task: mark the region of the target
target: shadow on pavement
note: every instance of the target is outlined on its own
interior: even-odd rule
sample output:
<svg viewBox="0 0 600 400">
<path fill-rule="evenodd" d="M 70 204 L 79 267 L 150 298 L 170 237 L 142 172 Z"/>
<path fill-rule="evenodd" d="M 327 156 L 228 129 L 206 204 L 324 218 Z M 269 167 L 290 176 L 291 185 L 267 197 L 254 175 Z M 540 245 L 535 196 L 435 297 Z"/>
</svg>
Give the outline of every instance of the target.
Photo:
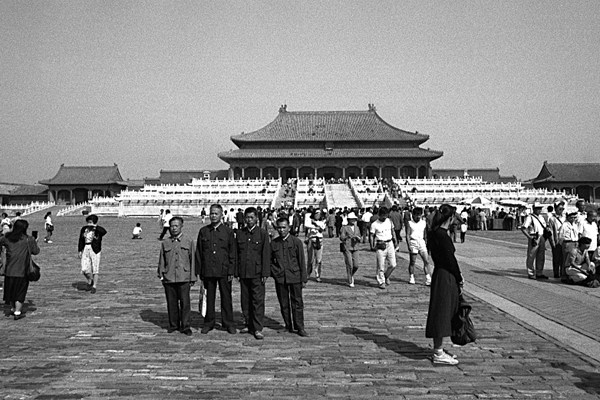
<svg viewBox="0 0 600 400">
<path fill-rule="evenodd" d="M 25 314 L 36 311 L 37 309 L 36 305 L 35 304 L 32 300 L 26 300 L 22 307 L 22 313 Z M 11 307 L 10 303 L 5 303 L 4 306 L 3 313 L 5 317 L 8 317 L 12 315 L 11 311 Z"/>
<path fill-rule="evenodd" d="M 572 383 L 577 387 L 585 391 L 590 394 L 594 394 L 595 395 L 600 394 L 600 374 L 595 372 L 590 372 L 583 370 L 578 369 L 567 364 L 562 362 L 550 362 L 552 367 L 561 369 L 572 373 L 574 377 L 578 378 L 582 381 Z"/>
<path fill-rule="evenodd" d="M 527 272 L 523 269 L 499 270 L 478 270 L 474 269 L 469 272 L 471 273 L 484 275 L 503 276 L 513 277 L 527 279 Z M 548 271 L 544 271 L 549 278 L 545 283 L 558 284 L 564 284 L 560 280 L 552 277 L 552 275 L 548 275 Z"/>
<path fill-rule="evenodd" d="M 344 278 L 344 280 L 327 278 L 322 278 L 322 283 L 339 286 L 348 287 L 348 284 Z M 378 285 L 369 281 L 363 280 L 359 280 L 359 279 L 355 277 L 354 282 L 355 286 L 363 286 L 367 287 L 376 288 L 378 287 Z M 314 279 L 311 280 L 314 282 Z M 315 284 L 319 284 L 317 283 L 315 282 Z"/>
<path fill-rule="evenodd" d="M 79 281 L 72 283 L 72 287 L 80 291 L 86 291 L 88 290 L 88 286 L 87 281 Z"/>
<path fill-rule="evenodd" d="M 157 312 L 153 310 L 149 309 L 145 309 L 140 311 L 140 316 L 142 320 L 146 322 L 150 322 L 163 329 L 168 329 L 168 318 L 166 312 Z"/>
<path fill-rule="evenodd" d="M 424 360 L 430 358 L 430 349 L 423 348 L 411 342 L 391 338 L 385 335 L 377 334 L 357 328 L 342 328 L 342 332 L 346 334 L 353 335 L 360 339 L 367 341 L 371 341 L 378 346 L 392 351 L 405 357 L 415 360 Z"/>
</svg>

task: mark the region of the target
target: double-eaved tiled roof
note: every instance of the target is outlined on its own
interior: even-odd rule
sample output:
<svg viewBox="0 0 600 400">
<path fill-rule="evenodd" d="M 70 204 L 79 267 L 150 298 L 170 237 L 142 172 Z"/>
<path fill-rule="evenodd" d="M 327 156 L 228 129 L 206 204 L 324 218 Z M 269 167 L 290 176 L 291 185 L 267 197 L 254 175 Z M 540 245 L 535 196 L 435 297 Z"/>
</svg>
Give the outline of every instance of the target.
<svg viewBox="0 0 600 400">
<path fill-rule="evenodd" d="M 323 111 L 289 112 L 282 108 L 275 120 L 257 131 L 232 136 L 231 140 L 238 145 L 245 142 L 302 141 L 396 141 L 422 143 L 428 140 L 429 136 L 402 130 L 391 126 L 380 117 L 373 108 L 367 111 Z"/>
<path fill-rule="evenodd" d="M 126 185 L 123 181 L 123 179 L 116 164 L 112 166 L 65 166 L 63 163 L 56 175 L 51 179 L 40 181 L 41 184 L 50 185 L 71 185 L 76 184 L 87 185 L 110 184 L 119 184 Z"/>
<path fill-rule="evenodd" d="M 544 162 L 544 163 L 540 172 L 536 178 L 532 180 L 533 183 L 552 182 L 600 182 L 600 163 L 552 163 Z"/>
<path fill-rule="evenodd" d="M 218 157 L 227 162 L 232 160 L 247 159 L 310 159 L 335 158 L 339 159 L 356 158 L 415 158 L 436 159 L 442 156 L 443 152 L 417 148 L 370 149 L 334 149 L 332 150 L 320 149 L 239 149 L 218 153 Z"/>
</svg>

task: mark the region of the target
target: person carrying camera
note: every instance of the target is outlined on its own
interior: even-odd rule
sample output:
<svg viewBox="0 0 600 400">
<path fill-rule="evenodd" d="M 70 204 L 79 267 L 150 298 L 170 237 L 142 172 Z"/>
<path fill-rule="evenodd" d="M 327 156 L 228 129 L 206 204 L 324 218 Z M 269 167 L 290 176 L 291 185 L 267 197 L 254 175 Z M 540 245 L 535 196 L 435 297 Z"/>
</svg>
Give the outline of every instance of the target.
<svg viewBox="0 0 600 400">
<path fill-rule="evenodd" d="M 540 203 L 533 204 L 533 212 L 527 216 L 523 224 L 520 228 L 523 233 L 528 239 L 528 243 L 526 263 L 527 271 L 529 279 L 549 279 L 543 273 L 545 261 L 546 240 L 550 238 L 552 234 L 545 221 L 540 215 L 543 207 Z"/>
</svg>

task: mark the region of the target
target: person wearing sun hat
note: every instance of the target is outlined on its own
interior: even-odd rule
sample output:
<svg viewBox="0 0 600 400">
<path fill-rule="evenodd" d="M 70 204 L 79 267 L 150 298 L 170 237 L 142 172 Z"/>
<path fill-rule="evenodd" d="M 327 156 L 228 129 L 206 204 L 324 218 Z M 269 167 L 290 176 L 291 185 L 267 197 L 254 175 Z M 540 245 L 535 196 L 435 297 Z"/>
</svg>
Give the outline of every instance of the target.
<svg viewBox="0 0 600 400">
<path fill-rule="evenodd" d="M 546 240 L 544 233 L 547 228 L 546 222 L 540 215 L 543 208 L 542 204 L 535 202 L 532 207 L 533 210 L 531 214 L 527 216 L 523 224 L 520 229 L 528 240 L 528 244 L 526 262 L 527 271 L 529 279 L 547 279 L 543 272 L 545 262 Z"/>
<path fill-rule="evenodd" d="M 344 258 L 349 286 L 354 288 L 354 279 L 353 277 L 359 267 L 358 262 L 358 245 L 361 240 L 361 234 L 357 224 L 358 218 L 354 212 L 350 212 L 347 216 L 348 224 L 343 226 L 342 227 L 340 233 L 341 248 Z"/>
</svg>

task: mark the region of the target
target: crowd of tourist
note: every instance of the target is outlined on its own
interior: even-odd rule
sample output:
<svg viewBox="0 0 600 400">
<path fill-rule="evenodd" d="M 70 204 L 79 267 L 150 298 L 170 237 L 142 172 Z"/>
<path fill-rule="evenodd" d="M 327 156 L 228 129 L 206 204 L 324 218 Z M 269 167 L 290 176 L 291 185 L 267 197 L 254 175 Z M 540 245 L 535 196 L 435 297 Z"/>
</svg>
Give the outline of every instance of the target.
<svg viewBox="0 0 600 400">
<path fill-rule="evenodd" d="M 168 332 L 178 331 L 190 336 L 190 289 L 197 281 L 201 281 L 205 306 L 202 334 L 208 334 L 216 325 L 216 293 L 219 289 L 222 327 L 230 333 L 237 333 L 233 319 L 232 280 L 239 280 L 241 291 L 241 307 L 244 320 L 243 332 L 251 333 L 258 341 L 263 339 L 265 280 L 273 277 L 284 326 L 281 332 L 294 332 L 301 336 L 308 336 L 304 323 L 302 290 L 311 276 L 320 284 L 327 272 L 323 264 L 324 237 L 337 238 L 346 269 L 347 286 L 355 287 L 354 275 L 361 268 L 357 255 L 359 250 L 365 247 L 374 252 L 374 278 L 379 289 L 385 290 L 397 265 L 396 256 L 402 242 L 406 243 L 409 255 L 408 284 L 416 284 L 416 263 L 419 258 L 423 265 L 423 284 L 432 288 L 425 336 L 433 340 L 434 349 L 433 362 L 457 365 L 457 360 L 442 350 L 443 338 L 451 334 L 451 319 L 457 309 L 464 281 L 454 254 L 454 242 L 464 243 L 467 230 L 486 230 L 488 218 L 507 221 L 521 221 L 519 210 L 498 208 L 487 213 L 473 206 L 459 210 L 449 205 L 437 207 L 382 207 L 323 209 L 314 207 L 269 209 L 253 208 L 225 210 L 215 203 L 201 217 L 210 221 L 199 230 L 196 240 L 184 232 L 184 219 L 163 209 L 158 221 L 161 245 L 157 275 L 164 287 L 168 314 Z M 564 202 L 554 203 L 543 216 L 541 204 L 534 204 L 531 213 L 524 214 L 519 228 L 528 239 L 526 266 L 529 279 L 548 279 L 544 274 L 546 242 L 552 248 L 554 277 L 568 283 L 600 287 L 595 265 L 599 259 L 597 211 L 580 201 L 575 212 L 564 215 Z M 15 320 L 23 317 L 21 310 L 27 291 L 26 269 L 32 254 L 38 254 L 37 237 L 27 235 L 27 222 L 18 217 L 11 220 L 5 214 L 0 221 L 4 233 L 0 237 L 3 273 L 5 277 L 4 300 L 10 307 Z M 87 279 L 87 290 L 94 294 L 97 289 L 102 239 L 107 230 L 98 225 L 98 216 L 88 215 L 78 237 L 78 247 L 82 273 Z M 47 243 L 51 243 L 53 227 L 51 213 L 44 216 Z M 133 239 L 141 238 L 141 225 L 137 224 L 133 232 Z"/>
</svg>

